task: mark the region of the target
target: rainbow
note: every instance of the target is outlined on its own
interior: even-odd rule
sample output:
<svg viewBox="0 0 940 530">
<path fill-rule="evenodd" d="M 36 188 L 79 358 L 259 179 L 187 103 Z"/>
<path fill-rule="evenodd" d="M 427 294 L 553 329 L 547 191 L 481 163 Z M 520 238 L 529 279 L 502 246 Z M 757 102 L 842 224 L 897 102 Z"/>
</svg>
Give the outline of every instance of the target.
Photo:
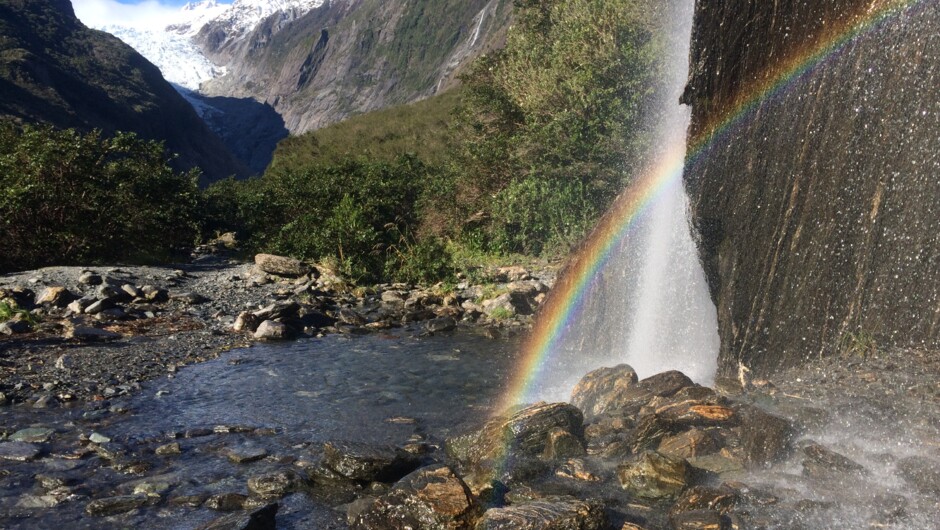
<svg viewBox="0 0 940 530">
<path fill-rule="evenodd" d="M 711 147 L 748 119 L 760 105 L 780 94 L 843 50 L 847 45 L 905 11 L 932 0 L 875 0 L 857 14 L 846 14 L 842 22 L 834 22 L 826 35 L 791 54 L 790 59 L 783 61 L 750 86 L 739 92 L 739 97 L 727 107 L 727 111 L 702 128 L 702 133 L 690 139 L 687 152 L 685 146 L 677 146 L 669 151 L 620 196 L 579 250 L 569 261 L 562 277 L 557 283 L 548 302 L 542 309 L 528 338 L 523 346 L 519 364 L 496 413 L 518 404 L 531 402 L 531 394 L 554 355 L 568 325 L 580 314 L 591 283 L 639 217 L 668 186 L 679 185 L 686 167 L 707 153 Z"/>
</svg>

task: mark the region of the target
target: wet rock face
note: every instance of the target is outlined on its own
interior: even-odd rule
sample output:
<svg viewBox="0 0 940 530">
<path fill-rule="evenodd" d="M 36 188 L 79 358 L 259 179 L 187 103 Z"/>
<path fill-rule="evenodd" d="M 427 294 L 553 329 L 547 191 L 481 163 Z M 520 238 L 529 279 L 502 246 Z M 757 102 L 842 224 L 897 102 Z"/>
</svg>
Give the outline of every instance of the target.
<svg viewBox="0 0 940 530">
<path fill-rule="evenodd" d="M 813 2 L 754 2 L 750 0 L 697 3 L 689 85 L 683 98 L 693 109 L 690 146 L 706 145 L 703 154 L 695 158 L 685 177 L 706 274 L 718 311 L 722 367 L 736 370 L 738 360 L 760 372 L 862 344 L 871 333 L 881 348 L 939 342 L 940 261 L 928 257 L 940 254 L 940 218 L 935 205 L 940 192 L 936 154 L 940 149 L 940 127 L 934 118 L 940 111 L 936 90 L 940 79 L 936 50 L 940 43 L 940 11 L 911 3 L 892 11 L 875 26 L 864 24 L 883 14 L 888 3 L 863 0 L 828 0 Z M 806 65 L 805 58 L 848 33 L 846 24 L 863 24 L 861 33 L 825 56 L 819 65 L 795 77 L 787 68 Z M 785 81 L 770 99 L 761 88 Z M 741 100 L 756 101 L 746 114 L 739 116 Z M 716 132 L 714 126 L 736 115 L 733 125 Z"/>
<path fill-rule="evenodd" d="M 601 530 L 609 527 L 603 504 L 597 501 L 587 501 L 566 497 L 549 497 L 544 499 L 522 504 L 487 510 L 482 518 L 476 526 L 476 530 Z"/>
<path fill-rule="evenodd" d="M 582 410 L 587 421 L 611 409 L 621 408 L 624 397 L 628 390 L 634 387 L 638 381 L 637 373 L 628 365 L 622 364 L 614 367 L 597 369 L 584 376 L 575 387 L 572 392 L 571 403 Z"/>
<path fill-rule="evenodd" d="M 418 459 L 413 455 L 395 447 L 365 444 L 354 442 L 326 442 L 323 448 L 323 465 L 347 479 L 365 482 L 392 482 L 406 475 L 418 466 Z"/>
</svg>

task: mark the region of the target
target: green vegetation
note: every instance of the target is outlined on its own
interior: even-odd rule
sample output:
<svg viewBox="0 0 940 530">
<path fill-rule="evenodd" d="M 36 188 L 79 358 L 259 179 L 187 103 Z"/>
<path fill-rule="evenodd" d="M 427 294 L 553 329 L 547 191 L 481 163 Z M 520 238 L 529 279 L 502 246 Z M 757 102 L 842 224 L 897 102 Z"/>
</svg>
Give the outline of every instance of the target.
<svg viewBox="0 0 940 530">
<path fill-rule="evenodd" d="M 846 332 L 841 336 L 838 347 L 840 353 L 844 356 L 851 356 L 868 357 L 876 354 L 878 350 L 878 345 L 874 334 L 869 331 L 862 329 L 852 332 Z"/>
<path fill-rule="evenodd" d="M 68 260 L 138 259 L 165 253 L 195 238 L 235 230 L 250 252 L 263 251 L 331 262 L 352 281 L 396 280 L 429 283 L 450 278 L 458 268 L 474 274 L 473 267 L 499 257 L 549 258 L 563 255 L 584 236 L 627 183 L 646 143 L 644 108 L 656 94 L 661 6 L 651 0 L 516 0 L 514 24 L 504 49 L 476 61 L 462 77 L 465 86 L 422 102 L 358 116 L 343 123 L 282 142 L 267 173 L 257 180 L 217 182 L 198 196 L 186 176 L 173 174 L 158 159 L 159 147 L 124 135 L 111 139 L 27 128 L 22 135 L 4 128 L 3 186 L 0 215 L 15 244 L 0 266 L 11 268 Z M 401 45 L 400 68 L 422 62 L 408 51 L 422 48 L 412 41 Z M 418 7 L 414 20 L 447 15 L 438 8 Z M 378 40 L 372 46 L 395 46 Z M 80 196 L 80 205 L 67 200 Z"/>
<path fill-rule="evenodd" d="M 175 251 L 192 244 L 198 231 L 195 215 L 198 196 L 195 173 L 184 174 L 175 172 L 168 165 L 162 144 L 140 140 L 134 134 L 119 134 L 107 140 L 97 132 L 81 134 L 71 130 L 58 131 L 48 127 L 18 126 L 4 121 L 0 126 L 0 234 L 0 270 L 14 270 L 52 264 L 81 264 L 106 261 L 155 261 L 168 259 Z"/>
</svg>

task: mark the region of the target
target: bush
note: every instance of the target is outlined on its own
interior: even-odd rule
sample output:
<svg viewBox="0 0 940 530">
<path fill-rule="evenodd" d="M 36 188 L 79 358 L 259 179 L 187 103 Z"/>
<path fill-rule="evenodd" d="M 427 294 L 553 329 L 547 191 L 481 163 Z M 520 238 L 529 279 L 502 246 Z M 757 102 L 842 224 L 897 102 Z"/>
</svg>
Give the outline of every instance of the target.
<svg viewBox="0 0 940 530">
<path fill-rule="evenodd" d="M 0 124 L 0 227 L 4 236 L 0 239 L 0 270 L 16 270 L 55 264 L 61 265 L 111 261 L 152 262 L 166 260 L 181 249 L 192 245 L 196 235 L 197 173 L 175 173 L 169 166 L 161 143 L 141 140 L 131 133 L 119 133 L 112 138 L 103 138 L 97 130 L 83 135 L 73 130 L 56 130 L 47 126 L 20 126 L 5 121 Z"/>
</svg>

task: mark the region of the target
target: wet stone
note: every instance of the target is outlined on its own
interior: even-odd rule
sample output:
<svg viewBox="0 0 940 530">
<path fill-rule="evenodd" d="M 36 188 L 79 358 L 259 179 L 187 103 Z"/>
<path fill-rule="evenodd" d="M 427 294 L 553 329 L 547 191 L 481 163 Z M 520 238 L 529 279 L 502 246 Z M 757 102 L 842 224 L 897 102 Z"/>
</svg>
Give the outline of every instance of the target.
<svg viewBox="0 0 940 530">
<path fill-rule="evenodd" d="M 659 445 L 658 450 L 660 453 L 678 458 L 690 458 L 714 453 L 720 449 L 720 443 L 715 434 L 696 428 L 685 432 L 663 438 Z"/>
<path fill-rule="evenodd" d="M 456 321 L 452 318 L 447 317 L 445 318 L 438 318 L 430 320 L 425 323 L 425 326 L 428 331 L 433 333 L 451 331 L 457 328 Z"/>
<path fill-rule="evenodd" d="M 271 503 L 247 513 L 241 513 L 226 515 L 197 528 L 197 530 L 276 530 L 276 514 L 279 507 L 277 503 Z"/>
<path fill-rule="evenodd" d="M 584 376 L 572 390 L 571 403 L 583 411 L 586 420 L 590 420 L 610 410 L 620 408 L 622 399 L 626 390 L 636 385 L 638 378 L 634 369 L 625 363 L 617 366 L 601 368 L 593 371 Z"/>
<path fill-rule="evenodd" d="M 235 448 L 231 448 L 226 451 L 226 455 L 229 460 L 235 463 L 244 464 L 255 462 L 265 458 L 269 453 L 265 448 L 257 447 L 239 447 Z"/>
<path fill-rule="evenodd" d="M 622 487 L 636 496 L 647 499 L 657 499 L 676 498 L 689 486 L 692 479 L 692 469 L 685 460 L 670 457 L 651 451 L 646 451 L 633 461 L 619 466 L 617 472 Z"/>
<path fill-rule="evenodd" d="M 671 530 L 732 530 L 731 521 L 716 511 L 706 510 L 697 510 L 699 511 L 683 512 L 670 517 Z"/>
<path fill-rule="evenodd" d="M 159 446 L 155 449 L 155 455 L 166 456 L 178 455 L 182 453 L 181 449 L 181 445 L 177 442 L 170 443 Z"/>
<path fill-rule="evenodd" d="M 146 495 L 128 495 L 97 499 L 89 502 L 85 510 L 91 516 L 101 517 L 115 515 L 128 512 L 135 509 L 145 506 L 150 500 Z"/>
<path fill-rule="evenodd" d="M 55 431 L 52 429 L 40 427 L 35 427 L 19 430 L 12 434 L 9 439 L 15 442 L 20 442 L 41 443 L 46 442 L 51 438 Z"/>
<path fill-rule="evenodd" d="M 492 508 L 486 511 L 476 526 L 476 530 L 600 530 L 608 528 L 609 524 L 605 512 L 603 504 L 598 501 L 577 499 L 570 497 L 549 497 L 540 500 L 499 508 Z"/>
<path fill-rule="evenodd" d="M 561 459 L 583 456 L 586 452 L 583 442 L 577 437 L 564 429 L 556 427 L 549 431 L 547 435 L 545 449 L 543 453 L 543 457 L 550 460 Z"/>
<path fill-rule="evenodd" d="M 399 479 L 416 468 L 418 464 L 417 458 L 413 455 L 393 446 L 375 445 L 353 442 L 328 442 L 323 445 L 324 453 L 323 464 L 343 477 L 353 480 L 372 482 L 392 482 Z"/>
<path fill-rule="evenodd" d="M 25 462 L 35 460 L 41 454 L 42 450 L 41 446 L 31 443 L 14 441 L 8 442 L 0 442 L 0 459 Z"/>
<path fill-rule="evenodd" d="M 935 495 L 940 495 L 940 462 L 925 457 L 913 456 L 900 460 L 897 464 L 897 473 L 903 480 L 924 494 Z"/>
<path fill-rule="evenodd" d="M 234 493 L 220 493 L 209 497 L 204 501 L 204 506 L 213 510 L 226 512 L 243 510 L 248 497 L 242 494 Z"/>
<path fill-rule="evenodd" d="M 790 450 L 790 445 L 795 433 L 790 423 L 784 419 L 766 412 L 756 407 L 748 406 L 739 411 L 742 417 L 741 422 L 741 445 L 748 463 L 756 465 L 768 465 L 782 459 Z"/>
<path fill-rule="evenodd" d="M 714 511 L 724 515 L 728 513 L 737 505 L 739 498 L 736 491 L 728 487 L 717 488 L 702 486 L 694 486 L 683 492 L 669 512 L 673 515 L 686 512 L 703 511 Z"/>
<path fill-rule="evenodd" d="M 289 328 L 283 323 L 270 320 L 265 320 L 258 326 L 253 335 L 255 339 L 262 340 L 284 340 L 289 338 L 290 332 Z"/>
<path fill-rule="evenodd" d="M 447 466 L 433 466 L 416 470 L 403 478 L 386 494 L 376 499 L 356 515 L 351 524 L 351 528 L 361 530 L 376 530 L 392 528 L 418 528 L 440 530 L 470 529 L 472 523 L 479 513 L 468 486 Z M 352 510 L 358 510 L 364 507 L 358 506 Z"/>
<path fill-rule="evenodd" d="M 278 498 L 297 490 L 300 486 L 302 482 L 299 476 L 293 470 L 281 470 L 273 472 L 255 476 L 249 478 L 247 482 L 247 487 L 250 493 L 265 498 Z"/>
<path fill-rule="evenodd" d="M 806 476 L 817 477 L 824 477 L 836 473 L 864 474 L 868 472 L 863 466 L 840 454 L 816 443 L 810 443 L 803 447 L 803 453 L 808 457 L 802 461 L 803 473 Z"/>
</svg>

